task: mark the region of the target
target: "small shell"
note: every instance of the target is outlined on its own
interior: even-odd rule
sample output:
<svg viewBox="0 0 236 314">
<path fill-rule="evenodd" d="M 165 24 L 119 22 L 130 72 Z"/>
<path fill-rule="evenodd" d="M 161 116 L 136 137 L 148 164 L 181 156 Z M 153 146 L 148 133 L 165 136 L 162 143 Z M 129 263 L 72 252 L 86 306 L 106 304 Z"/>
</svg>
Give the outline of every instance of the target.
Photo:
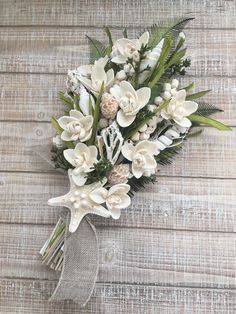
<svg viewBox="0 0 236 314">
<path fill-rule="evenodd" d="M 108 176 L 108 182 L 110 185 L 114 185 L 123 183 L 127 183 L 128 179 L 130 175 L 129 166 L 128 164 L 118 164 L 120 165 L 115 165 L 110 172 Z"/>
<path fill-rule="evenodd" d="M 108 93 L 104 93 L 106 94 L 103 94 L 101 104 L 101 111 L 103 116 L 107 119 L 114 119 L 118 110 L 118 103 L 115 97 Z"/>
</svg>

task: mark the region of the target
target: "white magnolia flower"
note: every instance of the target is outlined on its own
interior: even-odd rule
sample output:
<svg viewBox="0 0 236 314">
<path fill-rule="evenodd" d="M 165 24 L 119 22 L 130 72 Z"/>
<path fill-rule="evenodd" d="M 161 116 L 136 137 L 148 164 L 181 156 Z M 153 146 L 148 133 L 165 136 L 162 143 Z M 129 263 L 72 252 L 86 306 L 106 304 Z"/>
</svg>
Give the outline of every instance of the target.
<svg viewBox="0 0 236 314">
<path fill-rule="evenodd" d="M 104 69 L 108 59 L 109 58 L 104 58 L 100 61 L 95 61 L 94 65 L 90 66 L 82 66 L 78 68 L 79 75 L 78 78 L 81 83 L 89 90 L 95 95 L 99 95 L 98 94 L 101 88 L 103 81 L 104 83 L 104 87 L 105 89 L 109 89 L 113 83 L 114 79 L 114 73 L 113 69 L 108 70 L 107 74 Z"/>
<path fill-rule="evenodd" d="M 153 156 L 154 155 L 155 155 L 157 151 L 157 147 L 155 143 L 147 140 L 146 140 L 139 142 L 135 147 L 132 143 L 127 143 L 123 146 L 122 151 L 123 156 L 127 159 L 132 162 L 132 171 L 133 175 L 137 178 L 139 178 L 143 175 L 149 175 L 153 173 L 153 172 L 156 168 L 157 164 Z"/>
<path fill-rule="evenodd" d="M 186 101 L 186 90 L 181 90 L 177 92 L 176 92 L 165 109 L 162 109 L 161 114 L 162 117 L 167 120 L 172 119 L 179 125 L 183 127 L 189 127 L 191 126 L 191 122 L 187 117 L 196 111 L 198 107 L 198 103 L 191 101 Z"/>
<path fill-rule="evenodd" d="M 140 88 L 139 90 L 135 91 L 131 84 L 126 81 L 122 81 L 119 86 L 117 84 L 110 89 L 110 93 L 115 96 L 118 102 L 120 109 L 117 114 L 117 121 L 120 126 L 125 127 L 129 126 L 135 119 L 136 115 L 139 111 L 141 109 L 147 104 L 150 98 L 151 93 L 151 89 L 147 87 Z"/>
<path fill-rule="evenodd" d="M 90 198 L 95 202 L 99 204 L 107 203 L 106 204 L 106 205 L 111 215 L 114 219 L 118 219 L 120 216 L 120 210 L 129 206 L 131 203 L 130 197 L 126 194 L 130 191 L 130 186 L 127 184 L 118 184 L 113 186 L 108 190 L 103 187 L 101 187 L 95 190 L 90 193 Z"/>
<path fill-rule="evenodd" d="M 105 184 L 107 181 L 101 182 L 97 182 L 92 184 L 80 186 L 75 185 L 72 176 L 72 169 L 68 169 L 68 174 L 70 181 L 70 189 L 68 193 L 62 196 L 50 199 L 47 203 L 51 206 L 61 206 L 69 208 L 71 213 L 70 217 L 69 230 L 71 232 L 75 232 L 84 216 L 90 213 L 98 215 L 104 217 L 110 217 L 111 213 L 104 207 L 99 203 L 91 199 L 90 195 Z"/>
<path fill-rule="evenodd" d="M 92 132 L 93 116 L 89 115 L 85 117 L 82 113 L 76 110 L 71 110 L 70 112 L 70 116 L 65 116 L 58 118 L 58 122 L 60 126 L 64 131 L 61 134 L 61 139 L 65 141 L 74 141 L 78 140 L 82 142 L 84 142 L 90 139 Z"/>
<path fill-rule="evenodd" d="M 147 45 L 149 38 L 149 33 L 148 31 L 143 34 L 137 39 L 133 39 L 133 40 L 125 38 L 118 39 L 113 46 L 112 57 L 111 61 L 118 64 L 125 64 L 128 58 L 132 58 L 136 61 L 138 61 L 139 57 L 139 51 L 142 45 Z"/>
<path fill-rule="evenodd" d="M 63 152 L 66 159 L 71 165 L 75 167 L 72 171 L 71 174 L 74 181 L 76 185 L 81 186 L 86 182 L 86 174 L 94 170 L 92 168 L 97 161 L 97 150 L 96 146 L 88 146 L 83 143 L 78 143 L 75 147 L 75 149 L 68 149 Z"/>
</svg>

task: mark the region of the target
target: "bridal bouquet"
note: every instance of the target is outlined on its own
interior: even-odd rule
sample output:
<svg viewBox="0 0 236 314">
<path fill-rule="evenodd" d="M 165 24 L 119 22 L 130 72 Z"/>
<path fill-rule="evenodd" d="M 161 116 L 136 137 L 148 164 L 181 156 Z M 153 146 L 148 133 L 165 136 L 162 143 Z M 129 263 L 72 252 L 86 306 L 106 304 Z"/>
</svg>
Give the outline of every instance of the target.
<svg viewBox="0 0 236 314">
<path fill-rule="evenodd" d="M 210 91 L 206 90 L 193 93 L 194 82 L 186 86 L 182 86 L 179 79 L 190 65 L 190 60 L 186 56 L 185 36 L 182 29 L 191 18 L 185 18 L 171 24 L 166 23 L 156 25 L 145 31 L 137 38 L 130 38 L 124 29 L 122 38 L 114 39 L 108 27 L 104 29 L 108 38 L 107 46 L 95 39 L 88 37 L 91 47 L 91 63 L 87 65 L 80 65 L 77 69 L 68 71 L 66 91 L 58 93 L 65 108 L 65 114 L 58 118 L 52 118 L 52 124 L 58 134 L 53 138 L 52 159 L 56 167 L 67 171 L 70 184 L 69 192 L 65 195 L 50 199 L 47 203 L 52 206 L 62 206 L 69 209 L 67 220 L 61 217 L 51 236 L 45 244 L 41 251 L 43 262 L 56 270 L 66 269 L 65 250 L 66 241 L 75 233 L 79 231 L 83 218 L 88 214 L 95 214 L 103 217 L 117 219 L 130 204 L 132 195 L 147 184 L 156 181 L 158 166 L 170 163 L 189 137 L 200 134 L 202 130 L 199 126 L 211 126 L 221 130 L 230 130 L 227 126 L 209 117 L 213 113 L 221 110 L 199 99 Z M 73 241 L 73 250 L 80 245 L 83 238 L 80 233 L 78 241 Z M 78 301 L 76 295 L 70 298 Z M 70 281 L 76 281 L 75 277 Z"/>
</svg>

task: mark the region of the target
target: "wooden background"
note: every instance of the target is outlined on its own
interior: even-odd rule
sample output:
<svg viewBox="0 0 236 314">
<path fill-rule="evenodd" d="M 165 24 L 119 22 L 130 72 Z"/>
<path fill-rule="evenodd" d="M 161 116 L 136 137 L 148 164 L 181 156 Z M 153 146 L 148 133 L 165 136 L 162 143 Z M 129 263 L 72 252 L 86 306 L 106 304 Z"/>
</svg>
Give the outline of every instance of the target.
<svg viewBox="0 0 236 314">
<path fill-rule="evenodd" d="M 47 201 L 50 197 L 61 194 L 67 190 L 67 183 L 64 177 L 53 170 L 32 152 L 32 146 L 46 141 L 54 133 L 49 122 L 51 115 L 59 115 L 61 108 L 57 99 L 57 92 L 65 87 L 66 71 L 88 61 L 88 47 L 85 33 L 104 40 L 103 25 L 111 25 L 115 35 L 120 36 L 122 27 L 127 24 L 129 34 L 133 36 L 159 19 L 180 16 L 190 12 L 197 18 L 186 29 L 189 53 L 192 57 L 192 66 L 183 83 L 195 81 L 199 89 L 212 89 L 206 100 L 225 109 L 225 113 L 217 116 L 224 122 L 236 128 L 236 0 L 142 0 L 82 1 L 63 0 L 38 1 L 26 0 L 18 1 L 0 0 L 0 80 L 1 90 L 0 125 L 0 206 L 0 313 L 41 314 L 71 314 L 75 313 L 100 314 L 151 314 L 236 313 L 236 139 L 236 131 L 223 133 L 207 128 L 204 135 L 189 141 L 184 150 L 173 165 L 161 168 L 158 184 L 135 196 L 131 208 L 124 211 L 119 221 L 107 220 L 97 217 L 92 218 L 98 229 L 100 245 L 100 267 L 98 281 L 92 297 L 86 308 L 80 311 L 72 302 L 50 303 L 46 302 L 56 285 L 57 277 L 41 265 L 38 252 L 57 220 L 59 212 L 57 208 L 48 208 Z"/>
</svg>

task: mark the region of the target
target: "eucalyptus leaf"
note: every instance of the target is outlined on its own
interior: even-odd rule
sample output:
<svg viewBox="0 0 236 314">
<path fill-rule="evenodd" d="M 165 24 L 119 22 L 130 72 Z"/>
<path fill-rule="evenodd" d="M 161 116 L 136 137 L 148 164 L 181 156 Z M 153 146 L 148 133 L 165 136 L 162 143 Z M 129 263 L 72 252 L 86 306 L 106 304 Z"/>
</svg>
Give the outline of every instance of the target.
<svg viewBox="0 0 236 314">
<path fill-rule="evenodd" d="M 187 101 L 197 99 L 202 97 L 211 91 L 212 90 L 207 90 L 203 91 L 189 95 L 186 97 L 186 100 L 189 100 Z"/>
<path fill-rule="evenodd" d="M 103 44 L 99 41 L 86 35 L 90 43 L 91 52 L 90 55 L 91 62 L 93 62 L 98 59 L 105 56 L 105 48 Z"/>
<path fill-rule="evenodd" d="M 188 116 L 188 119 L 193 122 L 196 123 L 200 124 L 207 125 L 211 126 L 219 130 L 223 131 L 227 131 L 231 130 L 231 128 L 216 120 L 210 118 L 195 114 L 191 114 L 193 115 Z"/>
</svg>

